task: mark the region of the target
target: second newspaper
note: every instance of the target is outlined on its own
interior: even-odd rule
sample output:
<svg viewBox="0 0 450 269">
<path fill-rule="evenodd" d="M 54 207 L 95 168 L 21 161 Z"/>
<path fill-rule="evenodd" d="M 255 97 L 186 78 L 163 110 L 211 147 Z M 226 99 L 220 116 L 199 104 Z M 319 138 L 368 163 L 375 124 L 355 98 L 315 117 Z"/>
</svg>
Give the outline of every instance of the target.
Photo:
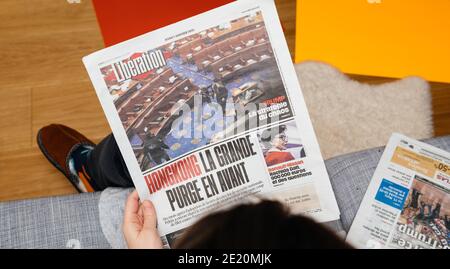
<svg viewBox="0 0 450 269">
<path fill-rule="evenodd" d="M 427 249 L 448 249 L 450 240 L 450 153 L 399 134 L 393 134 L 388 143 L 377 167 L 346 239 L 352 245 L 359 248 Z"/>
</svg>

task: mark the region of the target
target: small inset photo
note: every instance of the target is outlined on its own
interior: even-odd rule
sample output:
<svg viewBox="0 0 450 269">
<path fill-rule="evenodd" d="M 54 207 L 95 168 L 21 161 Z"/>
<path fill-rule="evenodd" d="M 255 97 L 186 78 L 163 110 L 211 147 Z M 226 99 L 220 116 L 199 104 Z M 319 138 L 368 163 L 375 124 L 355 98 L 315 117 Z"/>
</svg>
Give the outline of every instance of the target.
<svg viewBox="0 0 450 269">
<path fill-rule="evenodd" d="M 264 130 L 258 133 L 258 139 L 263 152 L 266 163 L 268 167 L 294 160 L 300 159 L 306 157 L 305 150 L 300 137 L 299 131 L 294 121 L 288 123 L 272 127 Z"/>
</svg>

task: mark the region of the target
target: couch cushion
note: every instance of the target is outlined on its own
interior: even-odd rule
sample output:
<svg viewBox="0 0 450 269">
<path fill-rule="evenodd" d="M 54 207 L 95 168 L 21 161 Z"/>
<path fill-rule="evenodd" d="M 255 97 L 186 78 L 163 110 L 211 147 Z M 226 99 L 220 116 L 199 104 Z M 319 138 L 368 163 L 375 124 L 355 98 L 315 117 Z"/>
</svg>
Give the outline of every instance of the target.
<svg viewBox="0 0 450 269">
<path fill-rule="evenodd" d="M 99 213 L 98 204 L 100 193 L 90 193 L 25 200 L 0 203 L 0 248 L 109 248 L 111 247 L 102 232 L 99 220 Z"/>
</svg>

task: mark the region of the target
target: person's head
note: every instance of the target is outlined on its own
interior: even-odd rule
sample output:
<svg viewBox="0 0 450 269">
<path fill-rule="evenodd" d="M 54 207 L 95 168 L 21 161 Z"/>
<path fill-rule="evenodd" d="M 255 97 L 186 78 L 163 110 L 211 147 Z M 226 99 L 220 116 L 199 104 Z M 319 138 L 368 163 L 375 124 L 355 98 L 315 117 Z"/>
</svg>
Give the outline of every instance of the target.
<svg viewBox="0 0 450 269">
<path fill-rule="evenodd" d="M 285 150 L 288 142 L 288 138 L 285 132 L 287 128 L 286 128 L 285 124 L 280 126 L 276 127 L 265 130 L 261 135 L 261 140 L 264 141 L 270 141 L 270 145 L 275 148 L 279 150 Z"/>
<path fill-rule="evenodd" d="M 287 145 L 288 141 L 287 135 L 283 133 L 279 133 L 281 134 L 276 134 L 273 138 L 271 142 L 272 146 L 280 150 L 285 150 Z"/>
<path fill-rule="evenodd" d="M 155 137 L 155 135 L 151 132 L 149 132 L 145 135 L 146 139 L 151 139 Z"/>
<path fill-rule="evenodd" d="M 308 218 L 298 215 L 292 215 L 287 208 L 280 203 L 273 201 L 264 200 L 256 204 L 248 204 L 240 205 L 229 210 L 214 213 L 205 217 L 186 230 L 175 242 L 175 248 L 189 249 L 190 248 L 210 248 L 215 249 L 219 248 L 230 249 L 240 248 L 249 249 L 259 248 L 274 249 L 289 248 L 312 249 L 331 248 L 333 249 L 352 248 L 331 231 L 322 225 Z"/>
<path fill-rule="evenodd" d="M 212 84 L 211 85 L 212 90 L 216 92 L 220 90 L 219 89 L 221 86 L 219 82 L 215 82 Z"/>
</svg>

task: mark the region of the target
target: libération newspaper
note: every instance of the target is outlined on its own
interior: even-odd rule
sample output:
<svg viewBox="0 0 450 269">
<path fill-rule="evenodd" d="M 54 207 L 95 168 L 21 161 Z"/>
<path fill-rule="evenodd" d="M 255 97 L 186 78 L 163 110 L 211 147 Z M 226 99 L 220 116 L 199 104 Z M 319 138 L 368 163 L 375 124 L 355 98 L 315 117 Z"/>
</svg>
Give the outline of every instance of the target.
<svg viewBox="0 0 450 269">
<path fill-rule="evenodd" d="M 167 247 L 186 228 L 207 213 L 244 201 L 246 197 L 255 196 L 279 200 L 288 205 L 294 213 L 303 213 L 323 223 L 338 220 L 340 215 L 286 43 L 273 0 L 251 1 L 237 1 L 91 54 L 83 60 L 140 198 L 153 201 L 157 211 L 159 231 Z"/>
<path fill-rule="evenodd" d="M 448 249 L 450 237 L 450 197 L 449 193 L 450 183 L 450 153 L 429 145 L 409 138 L 399 134 L 393 134 L 387 145 L 364 197 L 347 237 L 347 241 L 357 248 L 438 249 Z"/>
</svg>

